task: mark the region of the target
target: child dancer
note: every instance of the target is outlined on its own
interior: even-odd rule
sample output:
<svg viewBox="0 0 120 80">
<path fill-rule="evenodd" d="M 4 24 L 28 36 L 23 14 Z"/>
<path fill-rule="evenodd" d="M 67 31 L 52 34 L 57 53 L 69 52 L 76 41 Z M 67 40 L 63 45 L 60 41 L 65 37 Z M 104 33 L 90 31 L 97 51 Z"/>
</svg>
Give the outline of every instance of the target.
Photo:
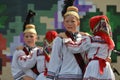
<svg viewBox="0 0 120 80">
<path fill-rule="evenodd" d="M 81 52 L 86 51 L 88 52 L 87 58 L 88 56 L 89 61 L 88 65 L 87 65 L 83 80 L 115 80 L 115 77 L 112 70 L 109 62 L 107 62 L 110 56 L 111 56 L 111 52 L 114 48 L 114 46 L 115 46 L 113 41 L 111 37 L 112 37 L 111 27 L 109 23 L 109 21 L 107 17 L 108 16 L 102 15 L 97 15 L 99 16 L 95 16 L 90 19 L 90 28 L 93 34 L 93 36 L 82 36 L 82 39 L 78 41 L 74 42 L 70 39 L 64 39 L 64 43 L 67 45 L 69 50 L 67 51 L 72 51 L 73 54 L 74 52 L 74 54 L 79 52 L 83 53 Z"/>
<path fill-rule="evenodd" d="M 26 28 L 23 33 L 24 42 L 24 46 L 18 47 L 14 54 L 13 55 L 12 64 L 11 66 L 12 74 L 14 78 L 14 80 L 32 80 L 36 79 L 36 78 L 39 73 L 37 70 L 37 60 L 36 60 L 38 56 L 44 54 L 41 52 L 43 52 L 42 48 L 38 48 L 35 44 L 37 40 L 37 33 L 35 29 L 35 25 L 31 24 L 27 24 L 26 27 Z M 42 62 L 41 63 L 42 65 Z"/>
<path fill-rule="evenodd" d="M 81 33 L 76 29 L 78 28 L 80 24 L 80 20 L 79 20 L 80 18 L 78 14 L 78 8 L 74 6 L 70 6 L 67 8 L 67 12 L 66 12 L 63 17 L 64 21 L 63 21 L 66 31 L 67 32 L 60 33 L 55 39 L 53 42 L 52 52 L 51 53 L 51 57 L 48 68 L 48 74 L 47 76 L 48 80 L 50 79 L 51 80 L 55 79 L 56 80 L 82 80 L 82 67 L 83 65 L 81 66 L 80 67 L 76 59 L 75 55 L 74 55 L 67 49 L 66 45 L 62 43 L 63 38 L 62 40 L 63 37 L 69 38 L 68 37 L 75 41 L 81 39 Z M 83 57 L 78 58 L 81 59 L 81 58 Z M 79 62 L 82 63 L 84 62 Z"/>
<path fill-rule="evenodd" d="M 43 58 L 45 58 L 44 61 L 44 72 L 40 74 L 39 75 L 36 80 L 46 80 L 47 72 L 49 70 L 47 70 L 50 58 L 51 51 L 52 49 L 52 45 L 53 41 L 57 36 L 58 35 L 56 31 L 52 30 L 48 31 L 47 30 L 44 40 L 43 44 L 44 42 L 43 51 L 45 57 Z M 38 69 L 38 71 L 42 71 L 40 70 L 39 69 L 40 69 L 39 65 L 41 64 L 38 64 Z M 39 60 L 38 61 L 39 63 Z"/>
</svg>

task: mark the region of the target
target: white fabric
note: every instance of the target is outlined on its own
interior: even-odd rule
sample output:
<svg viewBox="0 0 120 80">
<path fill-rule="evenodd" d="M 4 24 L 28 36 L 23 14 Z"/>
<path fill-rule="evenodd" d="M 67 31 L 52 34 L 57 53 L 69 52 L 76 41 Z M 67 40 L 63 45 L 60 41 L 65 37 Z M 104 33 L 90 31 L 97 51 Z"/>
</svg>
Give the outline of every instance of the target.
<svg viewBox="0 0 120 80">
<path fill-rule="evenodd" d="M 94 57 L 94 55 L 100 58 L 105 59 L 108 57 L 110 57 L 111 53 L 110 49 L 109 51 L 108 48 L 107 44 L 103 43 L 99 43 L 99 41 L 103 41 L 102 40 L 99 36 L 95 36 L 90 38 L 89 36 L 83 36 L 82 40 L 79 41 L 73 44 L 69 44 L 67 45 L 69 49 L 72 53 L 77 53 L 81 52 L 80 53 L 84 51 L 87 51 L 88 53 L 87 57 L 89 58 L 87 59 L 93 59 Z M 110 63 L 106 62 L 106 67 L 104 69 L 104 73 L 102 76 L 99 72 L 99 65 L 97 60 L 92 60 L 88 65 L 86 69 L 86 71 L 84 75 L 84 79 L 85 78 L 89 79 L 89 77 L 92 77 L 96 79 L 103 79 L 107 80 L 110 79 L 115 80 L 115 77 L 111 68 Z M 98 42 L 94 42 L 97 40 Z M 92 38 L 93 40 L 93 41 L 91 40 Z"/>
<path fill-rule="evenodd" d="M 49 75 L 56 76 L 57 74 L 59 78 L 59 75 L 72 75 L 72 78 L 80 77 L 82 74 L 80 67 L 78 65 L 74 56 L 71 52 L 70 49 L 69 51 L 65 44 L 63 44 L 63 42 L 61 38 L 60 37 L 56 37 L 53 42 L 52 52 L 51 53 L 51 57 L 48 68 L 48 74 Z M 50 73 L 56 74 L 55 75 L 49 74 Z M 81 39 L 80 36 L 77 40 Z M 67 77 L 69 76 L 65 76 L 64 78 Z"/>
<path fill-rule="evenodd" d="M 88 65 L 86 69 L 86 71 L 84 75 L 84 78 L 87 78 L 92 77 L 98 79 L 111 80 L 115 80 L 115 77 L 112 70 L 110 65 L 109 62 L 106 62 L 106 68 L 105 66 L 104 71 L 102 75 L 99 73 L 99 64 L 98 60 L 95 60 L 91 61 Z M 92 70 L 92 71 L 91 72 L 91 70 Z"/>
<path fill-rule="evenodd" d="M 39 71 L 44 71 L 42 70 L 43 68 L 42 69 L 43 65 L 43 61 L 39 59 L 41 57 L 41 59 L 44 59 L 42 58 L 43 56 L 38 56 L 40 57 L 37 56 L 37 52 L 38 48 L 37 47 L 31 50 L 31 54 L 30 55 L 26 55 L 24 51 L 22 50 L 16 50 L 14 54 L 13 55 L 12 64 L 11 65 L 11 69 L 13 77 L 16 75 L 19 75 L 20 77 L 23 76 L 23 75 L 20 76 L 19 73 L 22 72 L 24 73 L 24 75 L 27 75 L 33 78 L 34 79 L 38 76 L 30 69 L 35 66 L 36 62 L 40 63 L 36 66 L 39 67 L 38 70 Z M 42 53 L 42 50 L 39 49 L 39 53 Z M 41 66 L 37 66 L 40 65 L 41 65 Z"/>
<path fill-rule="evenodd" d="M 37 68 L 40 74 L 37 76 L 36 80 L 46 80 L 46 76 L 44 75 L 45 67 L 47 68 L 48 67 L 48 63 L 49 62 L 45 61 L 45 56 L 38 56 L 37 59 Z"/>
<path fill-rule="evenodd" d="M 46 80 L 46 76 L 44 76 L 44 73 L 42 73 L 35 79 L 38 80 Z"/>
<path fill-rule="evenodd" d="M 45 68 L 45 63 L 44 65 L 45 61 L 44 63 L 45 58 L 43 54 L 42 56 L 38 56 L 37 59 L 37 68 L 39 73 L 42 73 L 43 72 Z"/>
</svg>

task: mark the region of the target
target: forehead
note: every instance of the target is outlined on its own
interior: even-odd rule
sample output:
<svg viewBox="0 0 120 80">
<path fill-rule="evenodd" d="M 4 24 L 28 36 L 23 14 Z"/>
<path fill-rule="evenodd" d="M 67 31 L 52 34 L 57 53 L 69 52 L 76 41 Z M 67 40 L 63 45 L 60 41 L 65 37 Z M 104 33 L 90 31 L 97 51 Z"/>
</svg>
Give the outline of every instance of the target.
<svg viewBox="0 0 120 80">
<path fill-rule="evenodd" d="M 34 33 L 26 32 L 28 33 L 24 33 L 24 36 L 30 35 L 31 36 L 35 36 L 35 34 Z"/>
<path fill-rule="evenodd" d="M 69 15 L 71 14 L 67 15 L 64 17 L 64 20 L 70 19 L 74 19 L 78 20 L 77 17 L 76 17 L 73 15 Z"/>
</svg>

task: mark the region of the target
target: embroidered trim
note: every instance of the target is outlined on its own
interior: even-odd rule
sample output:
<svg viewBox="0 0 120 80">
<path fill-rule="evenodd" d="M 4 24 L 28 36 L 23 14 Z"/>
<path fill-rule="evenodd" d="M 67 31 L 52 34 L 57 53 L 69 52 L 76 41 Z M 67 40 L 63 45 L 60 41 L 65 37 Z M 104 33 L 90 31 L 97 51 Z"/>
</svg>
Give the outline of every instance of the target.
<svg viewBox="0 0 120 80">
<path fill-rule="evenodd" d="M 47 76 L 47 78 L 53 79 L 57 76 L 56 75 L 54 72 L 48 71 Z"/>
<path fill-rule="evenodd" d="M 58 79 L 67 79 L 68 77 L 68 79 L 72 78 L 77 79 L 82 79 L 82 73 L 81 75 L 79 74 L 61 74 L 63 75 L 60 75 L 59 74 Z"/>
<path fill-rule="evenodd" d="M 18 79 L 18 80 L 22 78 L 25 74 L 23 71 L 21 71 L 17 73 L 14 77 L 15 80 Z"/>
<path fill-rule="evenodd" d="M 42 50 L 38 49 L 37 52 L 37 56 L 44 56 L 44 53 L 40 51 Z"/>
<path fill-rule="evenodd" d="M 92 43 L 93 42 L 102 43 L 107 43 L 105 41 L 100 38 L 98 38 L 90 37 Z"/>
<path fill-rule="evenodd" d="M 87 78 L 83 78 L 83 80 L 113 80 L 111 79 L 100 79 L 93 77 L 89 77 Z"/>
</svg>

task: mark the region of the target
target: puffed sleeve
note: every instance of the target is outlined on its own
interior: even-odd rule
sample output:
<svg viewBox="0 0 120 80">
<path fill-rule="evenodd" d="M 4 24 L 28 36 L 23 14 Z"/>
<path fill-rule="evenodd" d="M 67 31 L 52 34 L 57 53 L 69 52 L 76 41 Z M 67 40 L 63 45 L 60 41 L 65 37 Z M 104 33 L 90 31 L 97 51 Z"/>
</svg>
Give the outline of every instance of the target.
<svg viewBox="0 0 120 80">
<path fill-rule="evenodd" d="M 53 79 L 59 70 L 62 60 L 62 55 L 61 51 L 62 43 L 62 39 L 59 37 L 58 37 L 54 39 L 53 44 L 51 55 L 50 61 L 48 67 L 48 73 L 47 78 L 49 78 Z"/>
<path fill-rule="evenodd" d="M 74 54 L 77 53 L 81 53 L 89 50 L 91 41 L 89 36 L 83 36 L 81 40 L 78 41 L 73 43 L 74 42 L 70 43 L 67 43 L 66 45 L 70 51 Z"/>
<path fill-rule="evenodd" d="M 20 52 L 25 54 L 21 54 L 18 58 L 18 64 L 24 69 L 28 69 L 34 67 L 35 63 L 36 64 L 37 50 L 34 50 L 31 54 L 27 55 L 22 51 Z"/>
</svg>

